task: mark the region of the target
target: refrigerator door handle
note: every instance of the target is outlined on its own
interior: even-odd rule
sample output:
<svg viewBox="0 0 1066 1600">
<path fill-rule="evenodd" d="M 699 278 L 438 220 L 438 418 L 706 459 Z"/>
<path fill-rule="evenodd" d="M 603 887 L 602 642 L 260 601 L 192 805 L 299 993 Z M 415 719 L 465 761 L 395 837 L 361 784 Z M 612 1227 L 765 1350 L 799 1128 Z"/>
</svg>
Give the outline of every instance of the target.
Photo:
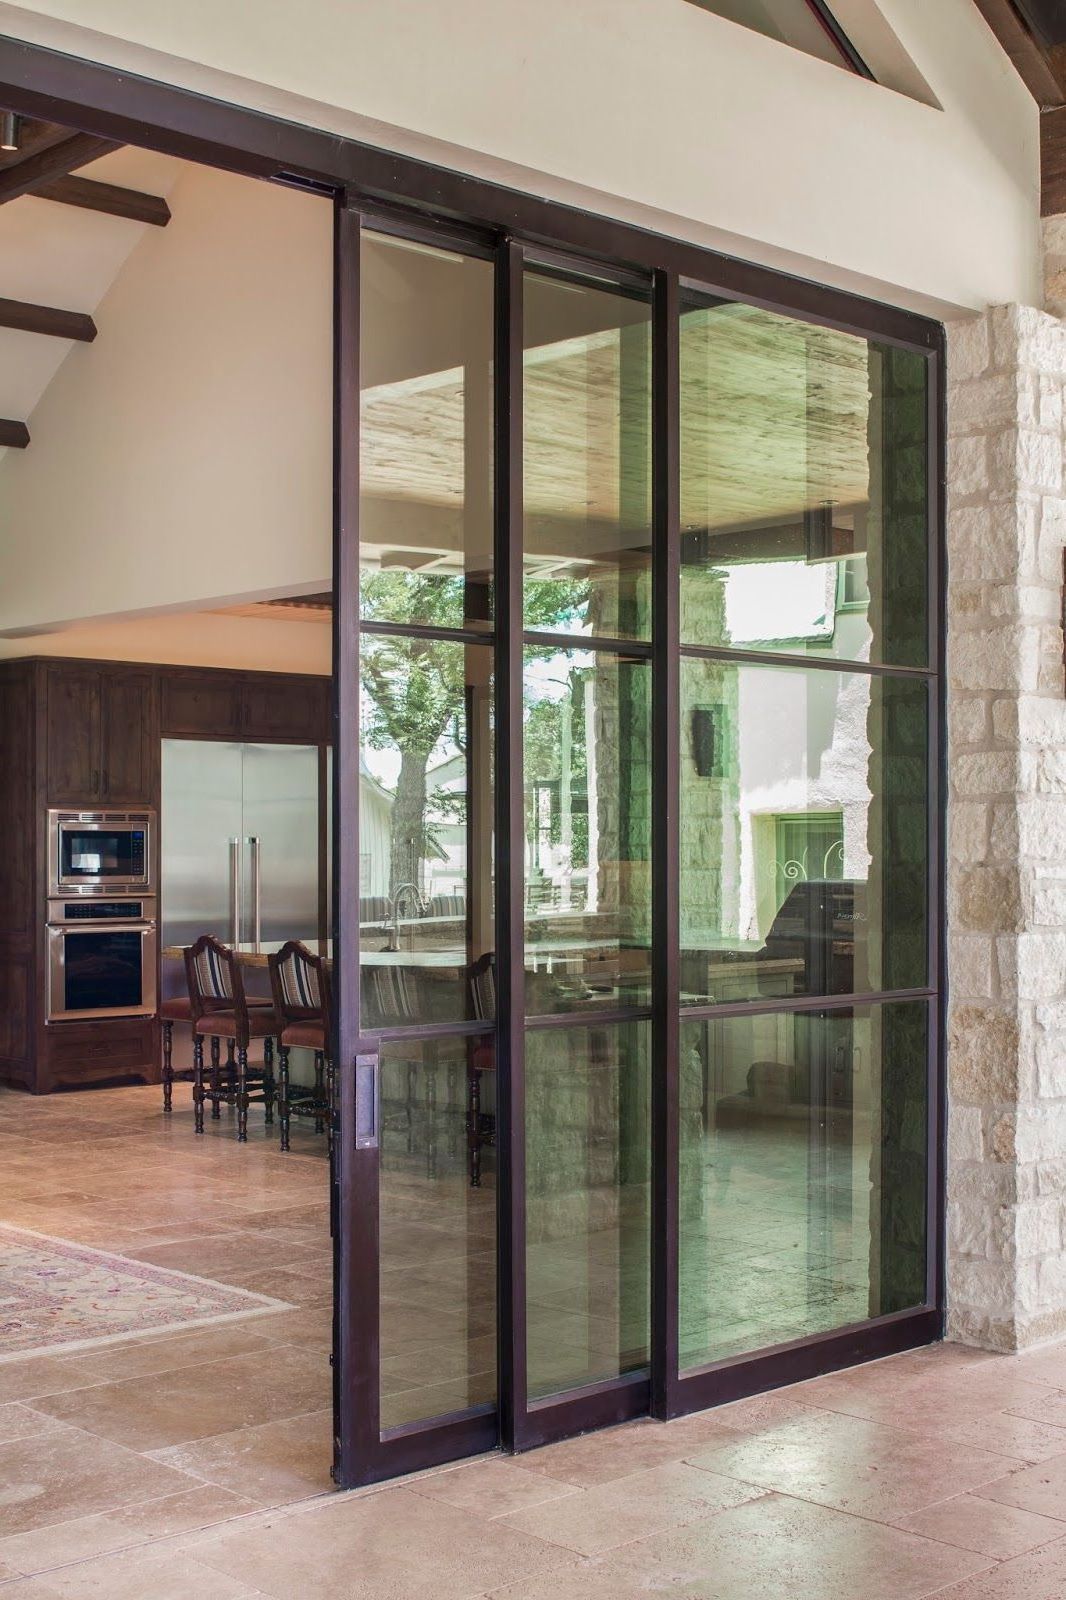
<svg viewBox="0 0 1066 1600">
<path fill-rule="evenodd" d="M 235 946 L 240 942 L 241 894 L 241 865 L 240 861 L 241 843 L 240 838 L 232 837 L 229 842 L 230 860 L 230 943 Z"/>
<path fill-rule="evenodd" d="M 262 900 L 261 869 L 261 839 L 257 836 L 250 836 L 248 840 L 250 851 L 252 886 L 252 916 L 254 947 L 258 951 L 261 944 Z"/>
</svg>

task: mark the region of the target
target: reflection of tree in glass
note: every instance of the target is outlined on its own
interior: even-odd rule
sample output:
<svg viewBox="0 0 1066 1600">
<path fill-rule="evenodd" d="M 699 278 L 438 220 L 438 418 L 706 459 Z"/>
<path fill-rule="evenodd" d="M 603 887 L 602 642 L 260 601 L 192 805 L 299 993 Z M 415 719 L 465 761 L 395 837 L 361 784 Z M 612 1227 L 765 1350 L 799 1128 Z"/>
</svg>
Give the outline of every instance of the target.
<svg viewBox="0 0 1066 1600">
<path fill-rule="evenodd" d="M 420 883 L 420 865 L 431 850 L 436 853 L 427 812 L 427 770 L 433 752 L 452 724 L 452 742 L 459 751 L 465 750 L 466 646 L 433 637 L 378 635 L 362 651 L 361 676 L 368 703 L 362 735 L 372 749 L 399 751 L 400 763 L 391 815 L 390 893 L 403 883 Z M 423 576 L 405 571 L 363 572 L 360 582 L 363 619 L 429 629 L 455 626 L 457 611 L 462 614 L 465 579 L 434 573 Z M 531 610 L 527 601 L 525 625 L 532 630 L 556 625 L 560 615 L 581 603 L 585 585 L 573 579 L 540 585 Z M 439 820 L 451 820 L 452 797 L 433 797 Z"/>
</svg>

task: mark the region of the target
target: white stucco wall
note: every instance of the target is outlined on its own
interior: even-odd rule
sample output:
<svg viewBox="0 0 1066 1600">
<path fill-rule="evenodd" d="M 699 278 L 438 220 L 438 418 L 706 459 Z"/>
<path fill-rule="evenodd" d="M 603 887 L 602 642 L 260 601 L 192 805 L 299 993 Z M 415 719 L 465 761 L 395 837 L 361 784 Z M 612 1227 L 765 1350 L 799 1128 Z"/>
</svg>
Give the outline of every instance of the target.
<svg viewBox="0 0 1066 1600">
<path fill-rule="evenodd" d="M 36 5 L 0 5 L 0 31 L 440 161 L 932 312 L 1039 298 L 1037 109 L 971 0 L 868 0 L 927 82 L 941 109 L 858 78 L 679 0 L 349 0 L 263 0 L 253 11 L 237 0 L 37 0 Z"/>
</svg>

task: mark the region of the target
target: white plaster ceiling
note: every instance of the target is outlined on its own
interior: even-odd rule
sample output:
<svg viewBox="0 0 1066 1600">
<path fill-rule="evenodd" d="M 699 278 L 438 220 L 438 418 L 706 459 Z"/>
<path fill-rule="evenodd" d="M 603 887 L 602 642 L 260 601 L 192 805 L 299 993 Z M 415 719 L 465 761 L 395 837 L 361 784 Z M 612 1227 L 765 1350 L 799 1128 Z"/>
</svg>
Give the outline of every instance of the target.
<svg viewBox="0 0 1066 1600">
<path fill-rule="evenodd" d="M 64 310 L 94 313 L 149 225 L 26 195 L 0 205 L 0 296 Z M 32 413 L 41 397 L 75 344 L 70 340 L 0 328 L 0 418 L 29 422 L 32 439 Z M 187 165 L 176 159 L 127 146 L 77 170 L 78 175 L 167 198 Z"/>
</svg>

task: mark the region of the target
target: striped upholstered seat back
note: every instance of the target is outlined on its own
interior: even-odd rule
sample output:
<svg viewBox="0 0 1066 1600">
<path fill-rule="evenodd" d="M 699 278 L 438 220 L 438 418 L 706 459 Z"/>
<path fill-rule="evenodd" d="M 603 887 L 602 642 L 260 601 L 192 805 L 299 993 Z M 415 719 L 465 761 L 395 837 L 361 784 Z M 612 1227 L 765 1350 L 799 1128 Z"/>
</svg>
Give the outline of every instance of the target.
<svg viewBox="0 0 1066 1600">
<path fill-rule="evenodd" d="M 233 957 L 231 952 L 215 942 L 200 941 L 192 948 L 190 966 L 196 989 L 196 996 L 208 1010 L 232 1005 L 234 989 L 232 974 Z"/>
<path fill-rule="evenodd" d="M 329 1008 L 329 988 L 327 970 L 321 957 L 316 956 L 299 941 L 291 941 L 269 959 L 275 1011 L 289 1023 L 327 1020 Z"/>
<path fill-rule="evenodd" d="M 240 970 L 234 952 L 212 935 L 203 935 L 184 952 L 186 977 L 193 1023 L 207 1016 L 221 1012 L 237 1014 L 239 1020 L 247 1012 Z"/>
</svg>

